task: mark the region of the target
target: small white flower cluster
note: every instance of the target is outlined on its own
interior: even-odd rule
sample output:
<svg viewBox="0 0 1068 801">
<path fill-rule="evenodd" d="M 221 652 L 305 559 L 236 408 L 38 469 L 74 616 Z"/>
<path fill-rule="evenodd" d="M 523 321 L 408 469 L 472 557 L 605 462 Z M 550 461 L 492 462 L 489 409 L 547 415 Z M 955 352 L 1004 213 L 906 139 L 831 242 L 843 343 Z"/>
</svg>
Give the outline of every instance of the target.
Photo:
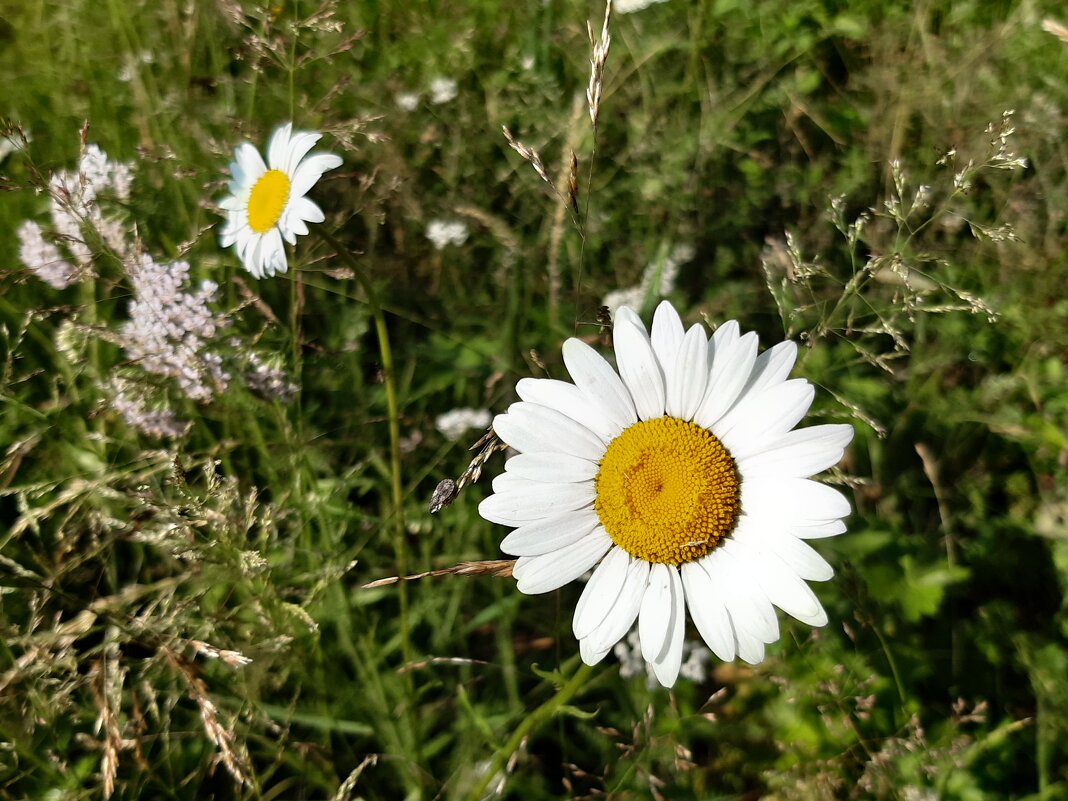
<svg viewBox="0 0 1068 801">
<path fill-rule="evenodd" d="M 445 220 L 435 219 L 428 224 L 425 235 L 433 244 L 436 249 L 440 251 L 449 245 L 462 245 L 467 240 L 469 233 L 467 225 L 461 221 L 455 220 Z"/>
<path fill-rule="evenodd" d="M 117 76 L 118 80 L 125 83 L 131 82 L 138 73 L 141 65 L 152 65 L 155 61 L 155 56 L 152 51 L 147 49 L 141 51 L 137 57 L 128 56 L 126 62 L 120 70 Z"/>
<path fill-rule="evenodd" d="M 93 252 L 83 235 L 84 225 L 96 231 L 108 246 L 121 255 L 125 253 L 127 239 L 124 227 L 119 221 L 105 218 L 98 202 L 100 195 L 111 194 L 120 201 L 128 200 L 132 177 L 130 164 L 109 162 L 105 152 L 95 145 L 91 144 L 86 147 L 77 171 L 60 171 L 52 176 L 49 187 L 52 221 L 56 234 L 81 266 L 89 266 Z"/>
<path fill-rule="evenodd" d="M 602 305 L 607 306 L 613 315 L 622 306 L 640 309 L 652 292 L 652 298 L 657 299 L 667 296 L 673 291 L 681 266 L 694 258 L 695 252 L 692 246 L 684 244 L 676 246 L 661 262 L 656 260 L 649 263 L 643 272 L 639 285 L 611 291 L 602 299 Z"/>
<path fill-rule="evenodd" d="M 459 441 L 469 430 L 484 430 L 489 426 L 492 420 L 492 413 L 487 409 L 457 408 L 438 416 L 435 422 L 435 427 L 448 441 Z"/>
<path fill-rule="evenodd" d="M 429 94 L 429 102 L 434 105 L 443 105 L 455 99 L 458 94 L 458 85 L 456 80 L 444 77 L 436 77 L 431 80 L 428 88 Z M 407 112 L 415 111 L 418 107 L 421 99 L 421 93 L 416 91 L 405 91 L 394 94 L 394 101 L 401 110 Z"/>
<path fill-rule="evenodd" d="M 191 423 L 179 420 L 173 412 L 161 409 L 153 410 L 148 409 L 144 398 L 136 392 L 132 384 L 121 379 L 116 379 L 112 384 L 111 407 L 122 416 L 126 424 L 150 436 L 159 437 L 179 438 L 187 432 Z"/>
<path fill-rule="evenodd" d="M 157 263 L 148 255 L 142 254 L 127 261 L 126 269 L 133 286 L 134 298 L 129 305 L 130 320 L 122 326 L 121 334 L 126 354 L 147 372 L 173 378 L 190 400 L 209 401 L 216 392 L 226 389 L 230 376 L 222 369 L 222 358 L 205 350 L 225 320 L 207 308 L 217 289 L 215 282 L 203 281 L 195 293 L 184 292 L 183 287 L 189 279 L 189 264 L 185 262 Z"/>
<path fill-rule="evenodd" d="M 256 352 L 250 352 L 248 356 L 248 369 L 244 375 L 245 381 L 250 390 L 263 398 L 288 403 L 294 398 L 299 390 L 299 386 L 290 380 L 284 370 L 270 365 Z M 242 342 L 234 343 L 235 347 L 241 347 Z"/>
<path fill-rule="evenodd" d="M 642 655 L 638 630 L 634 628 L 625 639 L 614 645 L 614 653 L 620 663 L 620 676 L 625 680 L 645 673 L 647 687 L 652 689 L 660 685 L 651 666 Z M 711 659 L 711 653 L 702 643 L 686 640 L 683 646 L 683 660 L 679 675 L 695 683 L 703 683 L 708 675 L 708 664 Z"/>
<path fill-rule="evenodd" d="M 80 270 L 87 270 L 92 262 L 93 250 L 85 238 L 85 229 L 93 230 L 105 244 L 122 257 L 128 254 L 128 241 L 121 221 L 106 217 L 97 201 L 101 195 L 110 195 L 125 202 L 129 197 L 133 174 L 130 164 L 110 162 L 105 152 L 93 143 L 86 147 L 76 171 L 58 171 L 49 180 L 50 211 L 54 241 L 47 241 L 40 226 L 34 221 L 25 221 L 17 230 L 20 243 L 20 258 L 30 271 L 55 288 L 64 289 L 78 278 Z M 75 264 L 66 261 L 56 243 L 61 243 Z"/>
<path fill-rule="evenodd" d="M 72 283 L 76 274 L 75 268 L 64 259 L 57 246 L 44 238 L 40 225 L 31 220 L 25 220 L 16 231 L 20 243 L 19 254 L 22 263 L 41 280 L 56 289 L 64 289 Z"/>
<path fill-rule="evenodd" d="M 901 794 L 902 801 L 938 801 L 939 796 L 937 792 L 931 789 L 920 787 L 913 785 L 907 785 L 902 789 Z"/>
<path fill-rule="evenodd" d="M 454 79 L 442 77 L 436 77 L 430 83 L 430 102 L 435 105 L 439 105 L 447 103 L 455 99 L 458 93 L 458 87 L 457 83 Z"/>
<path fill-rule="evenodd" d="M 415 92 L 400 92 L 394 95 L 394 100 L 397 105 L 402 111 L 409 112 L 414 111 L 418 106 L 420 99 L 420 95 Z"/>
</svg>

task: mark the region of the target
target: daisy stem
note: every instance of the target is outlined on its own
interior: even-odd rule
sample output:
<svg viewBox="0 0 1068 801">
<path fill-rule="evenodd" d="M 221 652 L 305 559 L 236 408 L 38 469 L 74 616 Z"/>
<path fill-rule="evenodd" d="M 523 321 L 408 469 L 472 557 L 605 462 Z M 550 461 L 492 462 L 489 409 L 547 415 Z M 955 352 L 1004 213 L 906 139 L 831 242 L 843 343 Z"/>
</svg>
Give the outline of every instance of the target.
<svg viewBox="0 0 1068 801">
<path fill-rule="evenodd" d="M 477 801 L 485 797 L 487 787 L 501 771 L 526 737 L 535 729 L 552 718 L 560 708 L 567 704 L 589 679 L 595 669 L 591 666 L 583 663 L 569 680 L 558 690 L 556 694 L 529 714 L 518 724 L 505 744 L 494 753 L 489 768 L 466 798 L 470 801 Z"/>
<path fill-rule="evenodd" d="M 335 237 L 319 225 L 312 228 L 352 270 L 366 293 L 374 321 L 382 366 L 387 405 L 390 446 L 392 524 L 397 575 L 407 574 L 400 448 L 399 416 L 394 365 L 382 304 L 372 282 L 365 274 L 359 262 Z M 398 585 L 402 655 L 406 665 L 412 661 L 412 654 L 408 622 L 408 601 L 406 583 L 402 581 Z"/>
<path fill-rule="evenodd" d="M 299 387 L 301 386 L 302 360 L 300 337 L 300 323 L 302 300 L 302 293 L 299 284 L 299 270 L 295 269 L 291 272 L 290 293 L 290 325 L 292 356 L 292 371 Z"/>
</svg>

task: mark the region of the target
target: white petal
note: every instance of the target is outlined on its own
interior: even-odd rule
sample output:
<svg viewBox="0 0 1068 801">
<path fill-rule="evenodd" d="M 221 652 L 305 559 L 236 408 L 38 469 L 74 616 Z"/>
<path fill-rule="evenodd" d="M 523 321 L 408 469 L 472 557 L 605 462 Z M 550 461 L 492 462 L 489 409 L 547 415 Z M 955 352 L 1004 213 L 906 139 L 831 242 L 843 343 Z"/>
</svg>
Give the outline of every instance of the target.
<svg viewBox="0 0 1068 801">
<path fill-rule="evenodd" d="M 280 231 L 276 227 L 264 235 L 271 240 L 271 246 L 268 254 L 271 270 L 270 274 L 283 274 L 287 272 L 288 266 L 285 247 L 283 243 Z"/>
<path fill-rule="evenodd" d="M 847 516 L 851 512 L 848 500 L 838 490 L 810 479 L 790 478 L 786 479 L 743 476 L 741 491 L 742 510 L 747 513 L 751 508 L 755 517 L 780 520 L 785 525 L 793 523 L 824 522 Z"/>
<path fill-rule="evenodd" d="M 740 544 L 738 550 L 740 557 L 750 565 L 750 573 L 758 578 L 762 589 L 769 600 L 785 612 L 803 623 L 817 627 L 826 625 L 828 621 L 825 611 L 817 598 L 807 584 L 785 565 L 779 557 L 761 544 L 749 539 L 745 545 Z"/>
<path fill-rule="evenodd" d="M 725 335 L 723 344 L 716 343 L 711 372 L 704 398 L 693 420 L 700 426 L 711 429 L 734 403 L 750 375 L 755 361 L 758 342 L 756 334 L 751 332 L 734 340 L 729 339 Z"/>
<path fill-rule="evenodd" d="M 260 255 L 262 251 L 263 236 L 258 234 L 249 239 L 244 253 L 242 258 L 246 267 L 256 278 L 263 278 L 263 267 L 261 263 Z"/>
<path fill-rule="evenodd" d="M 291 123 L 285 123 L 274 132 L 269 142 L 268 149 L 268 163 L 272 169 L 276 170 L 285 171 L 286 163 L 286 157 L 290 141 L 290 133 L 292 129 Z"/>
<path fill-rule="evenodd" d="M 686 601 L 697 629 L 708 646 L 721 660 L 729 662 L 735 658 L 736 651 L 733 627 L 719 588 L 714 583 L 702 565 L 705 560 L 683 564 L 681 570 L 686 596 Z"/>
<path fill-rule="evenodd" d="M 770 534 L 764 533 L 759 536 L 761 546 L 774 553 L 798 576 L 807 581 L 826 581 L 833 577 L 833 568 L 809 545 L 796 537 L 786 534 Z"/>
<path fill-rule="evenodd" d="M 529 479 L 525 478 L 514 473 L 505 472 L 498 475 L 492 481 L 491 486 L 494 493 L 499 493 L 511 491 L 521 491 L 530 488 L 533 482 Z M 543 483 L 557 483 L 555 482 L 540 482 Z"/>
<path fill-rule="evenodd" d="M 684 330 L 680 317 L 670 302 L 665 300 L 659 304 L 654 314 L 651 329 L 651 342 L 653 350 L 664 374 L 666 387 L 670 390 L 671 378 L 675 370 L 676 356 L 683 342 Z"/>
<path fill-rule="evenodd" d="M 246 183 L 240 165 L 235 161 L 230 164 L 231 172 L 235 175 L 234 179 L 227 182 L 227 187 L 230 195 L 240 203 L 240 208 L 246 208 L 254 182 Z"/>
<path fill-rule="evenodd" d="M 500 544 L 501 551 L 512 556 L 535 556 L 551 552 L 571 545 L 592 532 L 600 523 L 596 512 L 590 508 L 559 513 L 524 524 L 510 532 Z"/>
<path fill-rule="evenodd" d="M 221 208 L 228 211 L 243 211 L 247 206 L 247 200 L 241 198 L 235 195 L 228 195 L 219 202 L 220 209 Z"/>
<path fill-rule="evenodd" d="M 234 242 L 234 246 L 240 259 L 244 262 L 248 260 L 250 246 L 254 239 L 259 239 L 259 235 L 254 233 L 251 229 L 246 226 L 237 231 L 236 238 Z"/>
<path fill-rule="evenodd" d="M 706 391 L 708 377 L 707 362 L 708 341 L 702 327 L 695 325 L 686 334 L 677 351 L 676 358 L 667 383 L 667 414 L 683 420 L 691 420 L 699 407 Z"/>
<path fill-rule="evenodd" d="M 608 651 L 631 629 L 638 615 L 647 586 L 650 572 L 650 563 L 640 559 L 632 559 L 627 571 L 626 579 L 617 600 L 602 622 L 584 641 L 588 641 L 592 652 Z"/>
<path fill-rule="evenodd" d="M 304 219 L 294 212 L 291 203 L 290 207 L 286 209 L 279 223 L 279 226 L 287 236 L 287 240 L 294 244 L 297 236 L 303 236 L 308 234 L 309 230 Z"/>
<path fill-rule="evenodd" d="M 675 684 L 681 667 L 685 630 L 685 616 L 684 593 L 678 571 L 674 566 L 667 566 L 671 583 L 671 599 L 672 603 L 671 616 L 668 626 L 668 640 L 665 653 L 660 659 L 652 663 L 653 672 L 662 686 L 670 688 Z"/>
<path fill-rule="evenodd" d="M 513 569 L 513 575 L 517 580 L 517 589 L 525 594 L 538 594 L 554 590 L 576 579 L 596 564 L 614 543 L 602 527 L 586 537 L 569 546 L 548 554 L 531 557 L 520 557 Z"/>
<path fill-rule="evenodd" d="M 255 277 L 259 278 L 263 276 L 258 274 L 258 265 L 251 259 L 255 248 L 254 243 L 260 239 L 259 235 L 251 233 L 243 239 L 240 236 L 235 244 L 235 248 L 242 263 L 242 266 Z"/>
<path fill-rule="evenodd" d="M 790 431 L 763 451 L 753 455 L 737 459 L 738 468 L 743 475 L 803 478 L 814 475 L 835 465 L 843 456 L 844 448 L 852 439 L 854 432 L 853 426 L 846 424 L 829 424 Z"/>
<path fill-rule="evenodd" d="M 648 420 L 663 416 L 665 408 L 665 391 L 662 373 L 644 327 L 622 314 L 628 308 L 624 307 L 617 312 L 617 318 L 613 328 L 613 339 L 620 375 L 634 400 L 639 419 Z"/>
<path fill-rule="evenodd" d="M 574 483 L 592 480 L 596 477 L 599 467 L 597 463 L 588 460 L 562 453 L 530 452 L 511 457 L 505 465 L 507 473 L 530 480 L 551 483 Z"/>
<path fill-rule="evenodd" d="M 814 387 L 803 379 L 793 379 L 773 386 L 732 409 L 712 430 L 736 459 L 741 459 L 763 450 L 769 445 L 784 435 L 798 423 L 808 411 L 814 397 Z"/>
<path fill-rule="evenodd" d="M 291 196 L 300 197 L 307 193 L 319 180 L 324 172 L 339 167 L 343 162 L 341 158 L 332 154 L 317 154 L 307 158 L 298 167 L 292 177 Z"/>
<path fill-rule="evenodd" d="M 580 655 L 584 663 L 591 666 L 595 665 L 602 661 L 606 655 L 610 652 L 611 648 L 599 651 L 593 650 L 594 643 L 590 638 L 579 640 Z"/>
<path fill-rule="evenodd" d="M 757 357 L 750 379 L 740 395 L 740 400 L 760 392 L 766 388 L 786 380 L 795 362 L 797 353 L 797 345 L 791 341 L 785 341 L 775 345 Z"/>
<path fill-rule="evenodd" d="M 267 168 L 258 150 L 249 143 L 245 142 L 238 146 L 235 151 L 235 159 L 238 164 L 245 183 L 249 186 L 253 185 L 266 172 Z"/>
<path fill-rule="evenodd" d="M 724 586 L 723 598 L 731 617 L 736 637 L 742 632 L 765 642 L 775 642 L 779 636 L 778 622 L 772 605 L 761 589 L 758 579 L 752 575 L 748 564 L 739 559 L 723 547 L 711 554 L 710 571 L 714 581 L 718 578 Z"/>
<path fill-rule="evenodd" d="M 805 524 L 806 525 L 795 524 L 788 527 L 787 531 L 794 536 L 803 539 L 816 539 L 827 538 L 837 536 L 845 532 L 847 528 L 844 522 L 840 520 L 826 521 L 828 522 Z"/>
<path fill-rule="evenodd" d="M 221 247 L 226 248 L 235 244 L 237 240 L 240 228 L 233 228 L 228 224 L 220 233 L 219 241 Z"/>
<path fill-rule="evenodd" d="M 609 612 L 616 603 L 627 577 L 631 558 L 622 548 L 614 547 L 596 569 L 580 596 L 573 619 L 573 631 L 576 637 L 581 640 L 589 636 L 605 619 Z"/>
<path fill-rule="evenodd" d="M 595 497 L 595 490 L 592 482 L 576 484 L 547 484 L 528 490 L 497 493 L 486 498 L 479 505 L 479 512 L 484 519 L 504 525 L 516 526 L 542 519 L 560 512 L 578 510 L 591 505 Z"/>
<path fill-rule="evenodd" d="M 600 438 L 606 444 L 616 437 L 623 429 L 604 413 L 603 407 L 591 401 L 583 391 L 573 384 L 553 379 L 522 378 L 516 385 L 516 392 L 522 400 L 538 404 L 558 411 L 586 427 Z"/>
<path fill-rule="evenodd" d="M 285 240 L 287 242 L 292 245 L 296 245 L 296 236 L 295 232 L 288 224 L 288 214 L 283 213 L 277 225 L 277 229 Z"/>
<path fill-rule="evenodd" d="M 553 478 L 548 477 L 538 478 L 529 478 L 513 471 L 506 471 L 493 478 L 492 486 L 494 492 L 545 492 L 547 487 L 555 487 L 570 497 L 570 493 L 579 491 L 575 487 L 582 485 L 590 485 L 590 491 L 596 493 L 592 476 L 580 481 L 571 481 L 569 477 L 562 477 L 558 475 Z M 520 456 L 535 456 L 541 458 L 571 459 L 584 465 L 593 465 L 593 462 L 562 454 L 544 454 L 520 454 Z"/>
<path fill-rule="evenodd" d="M 262 235 L 258 244 L 257 260 L 263 273 L 268 277 L 278 273 L 285 273 L 287 269 L 285 251 L 281 235 L 277 228 L 273 228 Z"/>
<path fill-rule="evenodd" d="M 608 363 L 590 346 L 578 339 L 570 338 L 565 342 L 562 350 L 565 365 L 574 382 L 592 402 L 599 404 L 604 410 L 606 415 L 622 429 L 627 427 L 638 420 L 632 397 L 620 378 Z"/>
<path fill-rule="evenodd" d="M 560 412 L 540 405 L 527 402 L 511 404 L 506 414 L 496 416 L 493 422 L 494 431 L 506 443 L 521 452 L 561 452 L 593 461 L 599 461 L 605 452 L 605 444 L 588 429 Z"/>
<path fill-rule="evenodd" d="M 288 175 L 292 176 L 301 161 L 316 143 L 321 139 L 322 135 L 314 132 L 298 131 L 293 133 L 289 145 L 285 165 L 282 169 Z"/>
<path fill-rule="evenodd" d="M 736 644 L 738 656 L 749 664 L 755 665 L 761 663 L 765 656 L 764 642 L 745 631 L 735 633 Z"/>
<path fill-rule="evenodd" d="M 674 607 L 672 571 L 668 565 L 658 563 L 651 566 L 648 587 L 645 592 L 639 613 L 638 628 L 642 654 L 644 659 L 651 663 L 663 660 L 667 655 L 673 635 L 672 618 Z"/>
<path fill-rule="evenodd" d="M 710 348 L 709 352 L 710 358 L 717 357 L 724 347 L 736 343 L 740 336 L 740 327 L 736 320 L 730 320 L 719 326 L 715 331 L 710 339 Z"/>
<path fill-rule="evenodd" d="M 245 174 L 241 165 L 236 159 L 236 150 L 235 153 L 235 158 L 229 163 L 228 168 L 232 179 L 228 182 L 228 186 L 231 193 L 237 195 L 241 186 L 242 188 L 245 184 Z"/>
<path fill-rule="evenodd" d="M 313 223 L 321 223 L 325 219 L 325 215 L 317 204 L 313 201 L 306 197 L 293 197 L 290 201 L 290 212 L 293 218 Z"/>
</svg>

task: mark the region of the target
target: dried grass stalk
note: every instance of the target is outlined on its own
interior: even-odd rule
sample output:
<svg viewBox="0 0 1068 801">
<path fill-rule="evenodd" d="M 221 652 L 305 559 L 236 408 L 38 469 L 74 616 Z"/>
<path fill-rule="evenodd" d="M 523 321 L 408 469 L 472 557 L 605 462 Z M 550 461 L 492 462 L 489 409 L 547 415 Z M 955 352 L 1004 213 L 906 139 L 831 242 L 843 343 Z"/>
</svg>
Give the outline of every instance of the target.
<svg viewBox="0 0 1068 801">
<path fill-rule="evenodd" d="M 209 696 L 205 683 L 195 673 L 192 666 L 187 660 L 168 650 L 163 649 L 169 663 L 184 680 L 189 697 L 197 704 L 205 734 L 210 742 L 218 749 L 218 759 L 237 782 L 242 785 L 252 785 L 252 771 L 246 749 L 238 744 L 236 733 L 222 725 L 219 719 L 218 709 Z"/>
<path fill-rule="evenodd" d="M 428 511 L 433 515 L 452 503 L 462 490 L 471 483 L 477 482 L 485 465 L 495 452 L 506 450 L 508 446 L 497 437 L 491 426 L 483 435 L 469 450 L 479 450 L 478 454 L 474 457 L 462 475 L 455 481 L 444 479 L 437 486 L 428 505 Z"/>
<path fill-rule="evenodd" d="M 539 152 L 527 146 L 515 138 L 508 127 L 502 125 L 502 131 L 509 145 L 523 158 L 529 162 L 541 179 L 551 187 L 556 194 L 560 195 L 542 162 Z"/>
<path fill-rule="evenodd" d="M 481 576 L 489 576 L 505 578 L 511 577 L 515 560 L 488 560 L 473 562 L 462 562 L 449 567 L 405 576 L 396 576 L 379 579 L 362 585 L 360 589 L 369 589 L 396 584 L 401 581 L 412 581 L 428 577 L 434 577 L 446 575 Z"/>
<path fill-rule="evenodd" d="M 605 13 L 599 40 L 595 38 L 591 24 L 587 20 L 587 32 L 592 50 L 591 61 L 591 73 L 589 85 L 587 91 L 587 104 L 592 125 L 596 129 L 598 123 L 604 76 L 604 70 L 611 43 L 609 29 L 612 7 L 612 0 L 608 0 L 605 9 Z"/>
<path fill-rule="evenodd" d="M 1068 27 L 1060 22 L 1051 18 L 1044 18 L 1041 24 L 1042 29 L 1059 39 L 1063 42 L 1068 43 Z"/>
</svg>

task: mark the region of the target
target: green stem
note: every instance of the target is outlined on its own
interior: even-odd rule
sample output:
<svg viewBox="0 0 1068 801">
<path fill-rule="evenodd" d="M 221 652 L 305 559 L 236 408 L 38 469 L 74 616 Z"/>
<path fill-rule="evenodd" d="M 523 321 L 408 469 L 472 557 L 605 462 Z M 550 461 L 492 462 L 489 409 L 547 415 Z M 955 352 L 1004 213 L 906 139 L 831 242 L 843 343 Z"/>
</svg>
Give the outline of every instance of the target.
<svg viewBox="0 0 1068 801">
<path fill-rule="evenodd" d="M 349 265 L 366 293 L 374 321 L 383 371 L 387 405 L 390 445 L 391 488 L 393 536 L 397 575 L 406 575 L 407 569 L 400 446 L 399 408 L 397 398 L 395 368 L 382 305 L 373 284 L 364 273 L 362 266 L 344 246 L 331 234 L 321 227 L 316 226 L 313 230 L 332 247 L 337 255 Z M 412 662 L 412 656 L 408 620 L 408 602 L 406 582 L 398 583 L 402 653 L 406 664 Z"/>
<path fill-rule="evenodd" d="M 891 650 L 876 621 L 872 621 L 871 627 L 878 640 L 883 650 L 893 677 L 900 700 L 904 707 L 908 704 L 908 695 Z"/>
<path fill-rule="evenodd" d="M 301 311 L 299 280 L 299 271 L 295 269 L 291 273 L 290 290 L 290 326 L 291 340 L 292 368 L 295 380 L 300 383 L 302 366 L 301 361 L 300 324 Z"/>
<path fill-rule="evenodd" d="M 490 766 L 467 797 L 467 801 L 480 801 L 484 796 L 487 788 L 493 780 L 503 769 L 513 753 L 518 749 L 524 738 L 536 728 L 553 717 L 557 712 L 573 698 L 593 673 L 593 667 L 583 663 L 572 677 L 562 686 L 554 696 L 530 713 L 520 722 L 504 745 L 494 753 Z"/>
<path fill-rule="evenodd" d="M 289 57 L 289 62 L 287 66 L 288 76 L 289 118 L 291 122 L 295 122 L 294 118 L 295 112 L 295 74 L 297 66 L 296 61 L 296 52 L 299 27 L 296 23 L 300 18 L 299 9 L 299 0 L 294 0 L 293 5 L 294 22 L 293 35 Z"/>
</svg>

